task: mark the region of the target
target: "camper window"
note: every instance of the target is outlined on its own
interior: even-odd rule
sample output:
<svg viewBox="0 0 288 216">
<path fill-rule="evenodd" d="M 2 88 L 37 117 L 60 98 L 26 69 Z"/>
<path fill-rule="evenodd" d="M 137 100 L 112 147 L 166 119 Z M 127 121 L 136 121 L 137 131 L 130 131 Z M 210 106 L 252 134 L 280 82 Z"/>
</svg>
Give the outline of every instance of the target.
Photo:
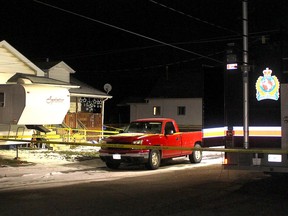
<svg viewBox="0 0 288 216">
<path fill-rule="evenodd" d="M 0 92 L 0 107 L 4 107 L 4 93 L 2 92 Z"/>
</svg>

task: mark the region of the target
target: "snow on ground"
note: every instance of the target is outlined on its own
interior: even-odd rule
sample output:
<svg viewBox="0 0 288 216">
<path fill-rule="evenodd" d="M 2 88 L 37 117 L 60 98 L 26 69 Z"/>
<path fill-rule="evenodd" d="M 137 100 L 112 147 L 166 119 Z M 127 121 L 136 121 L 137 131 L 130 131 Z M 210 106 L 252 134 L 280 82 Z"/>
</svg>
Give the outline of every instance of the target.
<svg viewBox="0 0 288 216">
<path fill-rule="evenodd" d="M 18 158 L 17 155 L 17 150 L 15 149 L 4 150 L 0 150 L 0 158 L 5 159 L 15 159 L 28 162 L 44 164 L 48 162 L 51 163 L 72 162 L 80 160 L 90 159 L 98 156 L 98 148 L 89 146 L 81 146 L 65 151 L 52 151 L 47 149 L 43 149 L 19 148 L 18 151 Z"/>
</svg>

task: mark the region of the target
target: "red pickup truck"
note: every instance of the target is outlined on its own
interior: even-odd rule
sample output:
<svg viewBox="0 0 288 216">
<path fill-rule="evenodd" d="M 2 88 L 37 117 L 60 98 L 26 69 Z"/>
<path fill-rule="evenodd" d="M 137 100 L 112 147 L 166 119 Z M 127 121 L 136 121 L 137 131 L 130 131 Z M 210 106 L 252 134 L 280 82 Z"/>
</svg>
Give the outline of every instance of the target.
<svg viewBox="0 0 288 216">
<path fill-rule="evenodd" d="M 113 169 L 117 169 L 121 163 L 144 163 L 147 169 L 157 169 L 160 165 L 162 159 L 167 159 L 176 157 L 187 156 L 192 163 L 200 163 L 202 159 L 202 151 L 181 150 L 181 147 L 186 148 L 200 148 L 202 143 L 202 131 L 192 132 L 180 132 L 177 124 L 173 119 L 165 118 L 148 118 L 146 119 L 139 119 L 132 122 L 127 126 L 123 132 L 109 137 L 102 140 L 100 143 L 105 144 L 118 144 L 141 145 L 156 146 L 175 147 L 179 147 L 179 149 L 167 150 L 122 148 L 118 148 L 113 145 L 113 147 L 102 146 L 99 152 L 101 160 L 105 162 L 107 167 Z"/>
</svg>

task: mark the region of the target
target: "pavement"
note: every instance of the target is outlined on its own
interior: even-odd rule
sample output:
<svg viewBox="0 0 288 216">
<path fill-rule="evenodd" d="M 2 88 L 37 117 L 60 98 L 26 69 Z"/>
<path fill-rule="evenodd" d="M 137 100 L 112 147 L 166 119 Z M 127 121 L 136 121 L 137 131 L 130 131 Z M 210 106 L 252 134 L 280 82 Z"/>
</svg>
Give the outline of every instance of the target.
<svg viewBox="0 0 288 216">
<path fill-rule="evenodd" d="M 49 187 L 57 185 L 61 185 L 76 184 L 81 182 L 102 181 L 120 178 L 151 174 L 162 172 L 166 172 L 170 170 L 189 169 L 201 166 L 213 165 L 217 164 L 221 166 L 223 159 L 222 153 L 218 152 L 203 152 L 203 159 L 201 163 L 197 164 L 191 164 L 187 158 L 183 157 L 174 159 L 166 164 L 164 164 L 157 170 L 146 170 L 145 166 L 122 166 L 117 170 L 111 170 L 106 167 L 105 163 L 98 158 L 89 160 L 72 162 L 63 160 L 43 160 L 42 162 L 25 164 L 14 167 L 6 165 L 0 167 L 0 191 L 30 188 Z"/>
</svg>

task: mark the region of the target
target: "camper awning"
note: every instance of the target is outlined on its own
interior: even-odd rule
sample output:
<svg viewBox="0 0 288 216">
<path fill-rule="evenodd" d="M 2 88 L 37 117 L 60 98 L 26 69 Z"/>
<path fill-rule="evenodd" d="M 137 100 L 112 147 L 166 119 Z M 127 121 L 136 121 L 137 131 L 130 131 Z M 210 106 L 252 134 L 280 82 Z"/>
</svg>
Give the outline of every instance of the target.
<svg viewBox="0 0 288 216">
<path fill-rule="evenodd" d="M 51 131 L 42 125 L 27 125 L 25 126 L 29 129 L 34 129 L 38 131 L 46 133 L 47 133 Z"/>
</svg>

